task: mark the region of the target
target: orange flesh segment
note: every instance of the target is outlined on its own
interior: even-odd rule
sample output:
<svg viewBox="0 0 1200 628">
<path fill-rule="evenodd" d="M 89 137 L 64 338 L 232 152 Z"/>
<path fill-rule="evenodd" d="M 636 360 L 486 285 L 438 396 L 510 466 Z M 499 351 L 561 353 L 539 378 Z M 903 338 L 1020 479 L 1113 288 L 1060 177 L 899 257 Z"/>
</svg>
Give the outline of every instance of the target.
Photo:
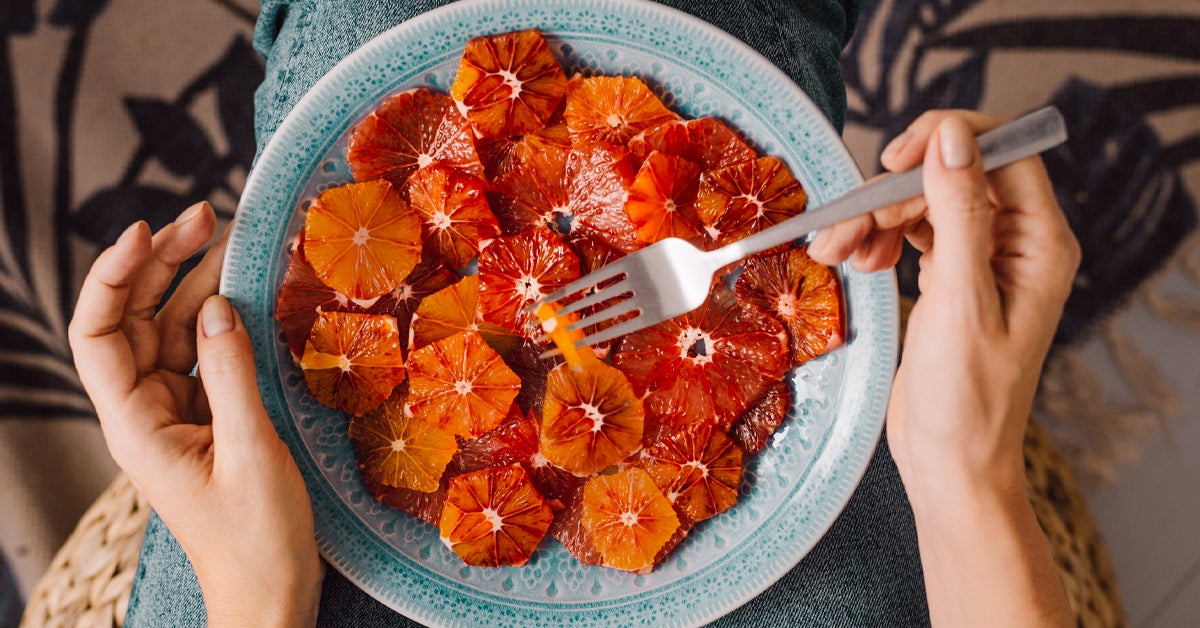
<svg viewBox="0 0 1200 628">
<path fill-rule="evenodd" d="M 387 181 L 370 181 L 363 183 L 349 184 L 326 190 L 314 200 L 306 215 L 304 233 L 304 254 L 316 274 L 323 283 L 352 299 L 369 300 L 389 292 L 411 272 L 421 258 L 420 218 Z"/>
<path fill-rule="evenodd" d="M 624 373 L 594 358 L 583 360 L 584 368 L 576 370 L 564 364 L 554 369 L 549 375 L 543 411 L 540 452 L 550 462 L 576 474 L 594 473 L 621 461 L 641 445 L 645 411 Z"/>
<path fill-rule="evenodd" d="M 567 326 L 578 320 L 578 316 L 566 317 L 559 317 L 555 308 L 547 303 L 540 303 L 534 314 L 540 319 L 542 328 L 556 348 L 560 351 L 565 362 L 569 367 L 578 370 L 584 368 L 583 358 L 575 345 L 576 341 L 581 340 L 584 336 L 581 331 L 568 331 Z"/>
<path fill-rule="evenodd" d="M 546 499 L 540 495 L 521 465 L 495 467 L 451 477 L 439 525 L 441 540 L 470 565 L 479 566 L 524 565 L 546 533 L 553 519 L 553 513 Z"/>
<path fill-rule="evenodd" d="M 646 471 L 635 467 L 610 475 L 599 475 L 590 480 L 584 489 L 582 520 L 583 526 L 608 566 L 626 570 L 638 570 L 653 566 L 657 553 L 679 528 L 680 522 L 673 508 Z"/>
<path fill-rule="evenodd" d="M 405 414 L 403 395 L 394 395 L 376 410 L 351 420 L 348 436 L 354 441 L 361 468 L 370 481 L 390 487 L 410 489 L 427 493 L 437 490 L 443 473 L 457 450 L 457 441 L 454 436 Z"/>
<path fill-rule="evenodd" d="M 391 395 L 393 388 L 404 380 L 406 375 L 395 319 L 391 316 L 332 312 L 320 312 L 314 324 L 300 364 L 310 391 L 318 402 L 354 415 L 361 415 L 377 407 Z"/>
<path fill-rule="evenodd" d="M 410 376 L 409 407 L 414 416 L 464 438 L 478 436 L 495 428 L 503 421 L 521 386 L 521 380 L 486 343 L 477 332 L 462 332 L 433 343 L 412 353 L 407 362 Z"/>
<path fill-rule="evenodd" d="M 561 102 L 567 88 L 567 78 L 541 33 L 535 29 L 474 38 L 467 42 L 450 94 L 481 137 L 504 138 L 535 132 L 544 127 Z"/>
</svg>

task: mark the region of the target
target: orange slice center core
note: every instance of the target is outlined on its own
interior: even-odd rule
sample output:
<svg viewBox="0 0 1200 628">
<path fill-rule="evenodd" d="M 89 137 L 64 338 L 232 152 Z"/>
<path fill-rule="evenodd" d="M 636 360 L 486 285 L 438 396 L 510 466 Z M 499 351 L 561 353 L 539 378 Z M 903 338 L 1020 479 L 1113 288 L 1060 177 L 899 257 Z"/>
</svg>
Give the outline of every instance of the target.
<svg viewBox="0 0 1200 628">
<path fill-rule="evenodd" d="M 597 406 L 587 403 L 582 403 L 574 407 L 583 412 L 584 416 L 593 422 L 591 432 L 596 433 L 601 432 L 604 426 L 604 417 Z"/>
<path fill-rule="evenodd" d="M 712 341 L 711 337 L 700 329 L 693 327 L 685 328 L 680 334 L 678 345 L 681 352 L 681 359 L 687 359 L 698 365 L 705 365 L 712 361 L 711 353 Z"/>
<path fill-rule="evenodd" d="M 776 306 L 778 313 L 785 318 L 793 318 L 797 316 L 796 298 L 794 294 L 788 293 L 779 295 Z"/>
<path fill-rule="evenodd" d="M 455 383 L 455 391 L 460 395 L 464 396 L 471 393 L 472 389 L 472 383 L 467 380 L 460 380 Z"/>
<path fill-rule="evenodd" d="M 522 83 L 518 78 L 515 73 L 505 70 L 499 70 L 497 74 L 511 90 L 509 98 L 513 100 L 518 99 L 522 91 Z"/>
<path fill-rule="evenodd" d="M 623 123 L 623 119 L 619 115 L 615 113 L 610 113 L 604 121 L 612 128 L 620 127 Z"/>
<path fill-rule="evenodd" d="M 352 366 L 351 362 L 347 356 L 343 354 L 339 356 L 338 361 L 338 365 L 340 369 L 344 372 L 348 372 Z"/>
<path fill-rule="evenodd" d="M 489 507 L 483 509 L 481 512 L 485 519 L 491 523 L 493 533 L 501 531 L 503 528 L 503 517 L 494 509 Z"/>
<path fill-rule="evenodd" d="M 448 214 L 439 211 L 432 214 L 429 219 L 432 227 L 437 230 L 442 231 L 450 228 L 452 224 L 452 220 Z"/>
<path fill-rule="evenodd" d="M 529 275 L 525 275 L 518 280 L 517 285 L 518 290 L 525 299 L 534 301 L 538 300 L 542 296 L 540 283 L 533 277 Z"/>
<path fill-rule="evenodd" d="M 391 447 L 393 451 L 398 452 L 403 452 L 407 446 L 403 438 L 399 438 L 391 442 Z"/>
<path fill-rule="evenodd" d="M 432 156 L 426 153 L 423 153 L 417 156 L 417 160 L 418 168 L 423 168 L 431 164 L 434 160 Z"/>
<path fill-rule="evenodd" d="M 370 230 L 365 227 L 359 227 L 359 229 L 354 233 L 352 241 L 356 246 L 364 246 L 370 239 Z"/>
<path fill-rule="evenodd" d="M 626 511 L 620 514 L 621 523 L 627 527 L 632 527 L 637 525 L 639 517 L 637 513 L 632 511 Z"/>
</svg>

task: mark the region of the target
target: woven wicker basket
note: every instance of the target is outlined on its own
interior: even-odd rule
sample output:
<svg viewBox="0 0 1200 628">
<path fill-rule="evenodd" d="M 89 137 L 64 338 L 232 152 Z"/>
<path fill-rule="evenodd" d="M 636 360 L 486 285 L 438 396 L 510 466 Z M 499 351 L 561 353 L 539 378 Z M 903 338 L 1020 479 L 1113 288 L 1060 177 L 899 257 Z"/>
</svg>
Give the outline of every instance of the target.
<svg viewBox="0 0 1200 628">
<path fill-rule="evenodd" d="M 144 531 L 149 515 L 149 507 L 123 473 L 86 513 L 36 587 L 26 609 L 21 626 L 40 627 L 76 626 L 101 627 L 122 626 Z M 1042 527 L 1046 531 L 1078 625 L 1099 628 L 1126 626 L 1108 554 L 1069 466 L 1053 446 L 1042 429 L 1032 422 L 1025 443 L 1028 491 Z"/>
<path fill-rule="evenodd" d="M 110 486 L 84 515 L 33 591 L 20 625 L 24 627 L 49 627 L 72 626 L 109 628 L 123 625 L 142 540 L 150 512 L 149 506 L 124 474 L 119 474 Z"/>
</svg>

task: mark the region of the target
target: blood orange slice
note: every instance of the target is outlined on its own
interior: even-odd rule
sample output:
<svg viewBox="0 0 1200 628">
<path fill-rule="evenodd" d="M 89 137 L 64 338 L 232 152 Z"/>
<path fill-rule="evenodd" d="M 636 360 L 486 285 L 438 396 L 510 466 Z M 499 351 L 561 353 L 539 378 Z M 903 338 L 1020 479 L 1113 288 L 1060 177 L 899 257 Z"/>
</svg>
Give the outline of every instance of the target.
<svg viewBox="0 0 1200 628">
<path fill-rule="evenodd" d="M 705 305 L 688 314 L 626 336 L 615 354 L 614 364 L 627 375 L 637 392 L 651 392 L 646 404 L 657 421 L 674 425 L 713 420 L 725 429 L 773 383 L 781 379 L 788 365 L 786 332 L 776 320 L 755 308 L 738 304 L 730 290 L 718 281 Z"/>
<path fill-rule="evenodd" d="M 483 177 L 483 167 L 475 150 L 472 132 L 468 122 L 459 112 L 450 96 L 419 88 L 392 95 L 355 127 L 348 142 L 347 160 L 356 181 L 364 181 L 381 178 L 390 181 L 398 190 L 406 190 L 408 179 L 417 169 L 435 163 L 444 163 Z"/>
<path fill-rule="evenodd" d="M 604 564 L 604 559 L 584 527 L 582 521 L 583 510 L 582 491 L 581 490 L 563 507 L 555 511 L 555 518 L 549 529 L 548 534 L 562 544 L 574 558 L 582 564 L 597 566 Z M 581 478 L 580 489 L 583 485 L 583 479 Z"/>
<path fill-rule="evenodd" d="M 310 392 L 319 403 L 359 416 L 374 409 L 390 396 L 395 386 L 404 381 L 406 374 L 395 320 L 392 316 L 333 312 L 320 312 L 314 324 L 300 362 Z"/>
<path fill-rule="evenodd" d="M 839 285 L 832 269 L 812 260 L 803 249 L 791 249 L 747 261 L 735 288 L 738 299 L 761 308 L 779 318 L 785 325 L 789 333 L 792 364 L 801 364 L 844 344 L 842 310 Z"/>
<path fill-rule="evenodd" d="M 567 161 L 571 151 L 569 147 L 548 143 L 536 150 L 515 150 L 512 161 L 494 180 L 496 192 L 493 206 L 504 233 L 511 235 L 536 227 L 548 227 L 558 230 L 558 218 L 568 216 L 570 202 L 566 176 Z"/>
<path fill-rule="evenodd" d="M 411 272 L 421 258 L 420 219 L 387 181 L 369 181 L 328 189 L 314 200 L 305 217 L 303 249 L 306 258 L 322 282 L 352 299 L 369 300 L 391 291 Z"/>
<path fill-rule="evenodd" d="M 405 395 L 394 395 L 373 411 L 351 420 L 348 432 L 358 454 L 359 465 L 368 481 L 390 487 L 410 489 L 423 492 L 437 491 L 441 478 L 458 447 L 455 437 L 407 414 L 404 409 Z"/>
<path fill-rule="evenodd" d="M 513 169 L 518 162 L 531 155 L 535 155 L 545 150 L 555 149 L 568 150 L 571 144 L 569 133 L 565 124 L 561 119 L 561 107 L 552 118 L 548 126 L 536 132 L 513 138 L 479 138 L 476 143 L 476 148 L 484 167 L 485 174 L 489 180 L 500 178 Z"/>
<path fill-rule="evenodd" d="M 765 447 L 771 436 L 787 417 L 792 401 L 791 388 L 785 381 L 772 386 L 734 423 L 729 432 L 730 436 L 744 452 L 751 454 L 756 453 Z"/>
<path fill-rule="evenodd" d="M 573 217 L 572 232 L 594 237 L 625 253 L 632 252 L 644 246 L 634 225 L 624 211 L 628 188 L 635 174 L 633 163 L 623 147 L 600 142 L 592 143 L 576 141 L 566 162 L 567 195 L 569 203 L 564 215 Z"/>
<path fill-rule="evenodd" d="M 593 143 L 598 142 L 623 145 L 641 131 L 679 117 L 667 109 L 655 94 L 638 77 L 603 76 L 572 78 L 567 89 L 564 117 L 570 132 L 577 142 Z"/>
<path fill-rule="evenodd" d="M 541 34 L 536 29 L 474 38 L 467 42 L 455 80 L 449 91 L 481 137 L 508 137 L 534 132 L 544 127 L 562 100 L 567 86 L 566 76 Z"/>
<path fill-rule="evenodd" d="M 364 481 L 368 490 L 376 500 L 390 507 L 398 509 L 432 525 L 437 526 L 441 515 L 447 489 L 447 478 L 444 473 L 435 491 L 426 492 L 403 488 L 394 488 L 373 482 L 364 475 Z"/>
<path fill-rule="evenodd" d="M 701 521 L 727 509 L 737 502 L 738 492 L 742 471 L 742 452 L 731 439 L 710 423 L 693 423 L 648 446 L 640 464 L 650 475 L 668 500 L 690 522 Z"/>
<path fill-rule="evenodd" d="M 740 162 L 754 160 L 757 156 L 755 151 L 731 129 L 716 118 L 706 117 L 692 120 L 675 120 L 649 128 L 630 140 L 629 147 L 631 152 L 639 162 L 655 150 L 665 154 L 680 157 L 698 165 L 702 171 L 714 170 Z"/>
<path fill-rule="evenodd" d="M 651 567 L 658 552 L 681 525 L 673 507 L 645 471 L 634 467 L 610 475 L 599 475 L 590 480 L 584 489 L 581 518 L 583 526 L 608 566 L 633 571 Z"/>
<path fill-rule="evenodd" d="M 648 244 L 672 237 L 688 240 L 698 240 L 701 234 L 699 220 L 696 214 L 695 204 L 701 168 L 682 158 L 654 151 L 645 160 L 629 188 L 624 207 L 624 211 L 636 229 L 638 237 Z"/>
<path fill-rule="evenodd" d="M 515 235 L 497 238 L 481 252 L 478 265 L 480 286 L 479 305 L 483 319 L 514 331 L 531 340 L 538 340 L 542 334 L 536 316 L 524 309 L 529 305 L 579 277 L 579 263 L 573 252 L 556 236 L 547 229 L 538 227 Z"/>
<path fill-rule="evenodd" d="M 302 356 L 313 324 L 321 311 L 338 311 L 363 312 L 362 308 L 352 301 L 345 295 L 324 284 L 304 257 L 302 247 L 298 246 L 293 251 L 279 289 L 274 316 L 279 321 L 292 355 L 297 361 Z"/>
<path fill-rule="evenodd" d="M 742 162 L 702 174 L 697 200 L 697 210 L 710 238 L 721 246 L 752 234 L 804 211 L 807 200 L 806 193 L 784 164 L 774 157 L 763 157 L 752 161 Z"/>
<path fill-rule="evenodd" d="M 459 445 L 459 450 L 450 464 L 451 474 L 456 475 L 486 468 L 516 464 L 528 465 L 538 449 L 538 430 L 536 422 L 530 417 L 523 414 L 514 403 L 503 423 L 494 429 L 477 437 L 463 440 Z"/>
<path fill-rule="evenodd" d="M 582 370 L 560 365 L 550 373 L 543 410 L 540 452 L 550 462 L 576 474 L 594 473 L 621 461 L 641 445 L 644 414 L 642 404 L 624 374 L 594 358 L 588 358 L 585 351 Z"/>
<path fill-rule="evenodd" d="M 459 279 L 458 275 L 448 269 L 436 253 L 429 250 L 423 250 L 422 260 L 399 285 L 367 307 L 367 312 L 375 314 L 392 314 L 396 319 L 400 334 L 402 348 L 407 348 L 409 337 L 409 324 L 416 308 L 427 297 L 456 283 Z M 350 305 L 358 305 L 352 301 Z"/>
<path fill-rule="evenodd" d="M 494 324 L 483 321 L 478 308 L 479 290 L 479 275 L 472 275 L 464 278 L 457 283 L 425 298 L 418 307 L 413 318 L 411 340 L 411 348 L 415 350 L 434 342 L 464 331 L 478 332 L 490 347 L 503 356 L 508 355 L 522 343 L 521 337 L 506 329 Z"/>
<path fill-rule="evenodd" d="M 520 378 L 504 364 L 500 356 L 476 332 L 462 332 L 433 343 L 411 353 L 407 363 L 410 377 L 409 408 L 415 417 L 465 438 L 478 436 L 495 428 L 503 421 L 521 385 Z"/>
<path fill-rule="evenodd" d="M 488 203 L 485 193 L 486 181 L 466 172 L 447 166 L 437 164 L 417 170 L 409 179 L 409 202 L 424 221 L 427 245 L 431 245 L 451 267 L 462 268 L 478 254 L 481 244 L 500 235 L 500 226 Z"/>
<path fill-rule="evenodd" d="M 554 517 L 549 504 L 537 491 L 520 465 L 484 469 L 450 478 L 439 527 L 442 540 L 469 565 L 479 566 L 524 565 L 546 533 Z"/>
</svg>

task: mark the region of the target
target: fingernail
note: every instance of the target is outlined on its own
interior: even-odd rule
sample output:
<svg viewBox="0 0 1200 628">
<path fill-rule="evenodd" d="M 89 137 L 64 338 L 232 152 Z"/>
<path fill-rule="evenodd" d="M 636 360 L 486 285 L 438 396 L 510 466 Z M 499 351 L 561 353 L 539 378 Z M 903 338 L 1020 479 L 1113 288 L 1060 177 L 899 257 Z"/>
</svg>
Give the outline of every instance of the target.
<svg viewBox="0 0 1200 628">
<path fill-rule="evenodd" d="M 202 306 L 201 315 L 201 320 L 204 336 L 211 338 L 232 330 L 234 326 L 234 321 L 232 307 L 226 299 L 217 294 L 208 298 Z"/>
<path fill-rule="evenodd" d="M 889 160 L 899 153 L 908 142 L 912 135 L 911 130 L 907 129 L 891 140 L 885 147 L 881 154 L 880 159 L 881 162 Z"/>
<path fill-rule="evenodd" d="M 185 223 L 199 216 L 205 207 L 206 203 L 204 202 L 200 202 L 191 206 L 177 217 L 174 222 L 176 225 Z"/>
<path fill-rule="evenodd" d="M 959 169 L 969 167 L 974 160 L 975 146 L 975 140 L 970 130 L 963 121 L 956 118 L 949 118 L 939 126 L 940 151 L 943 164 L 947 169 Z"/>
<path fill-rule="evenodd" d="M 141 225 L 146 223 L 144 220 L 139 220 L 126 228 L 118 238 L 114 244 L 114 246 L 122 246 L 128 243 L 129 240 L 133 238 L 135 233 L 139 230 Z"/>
</svg>

